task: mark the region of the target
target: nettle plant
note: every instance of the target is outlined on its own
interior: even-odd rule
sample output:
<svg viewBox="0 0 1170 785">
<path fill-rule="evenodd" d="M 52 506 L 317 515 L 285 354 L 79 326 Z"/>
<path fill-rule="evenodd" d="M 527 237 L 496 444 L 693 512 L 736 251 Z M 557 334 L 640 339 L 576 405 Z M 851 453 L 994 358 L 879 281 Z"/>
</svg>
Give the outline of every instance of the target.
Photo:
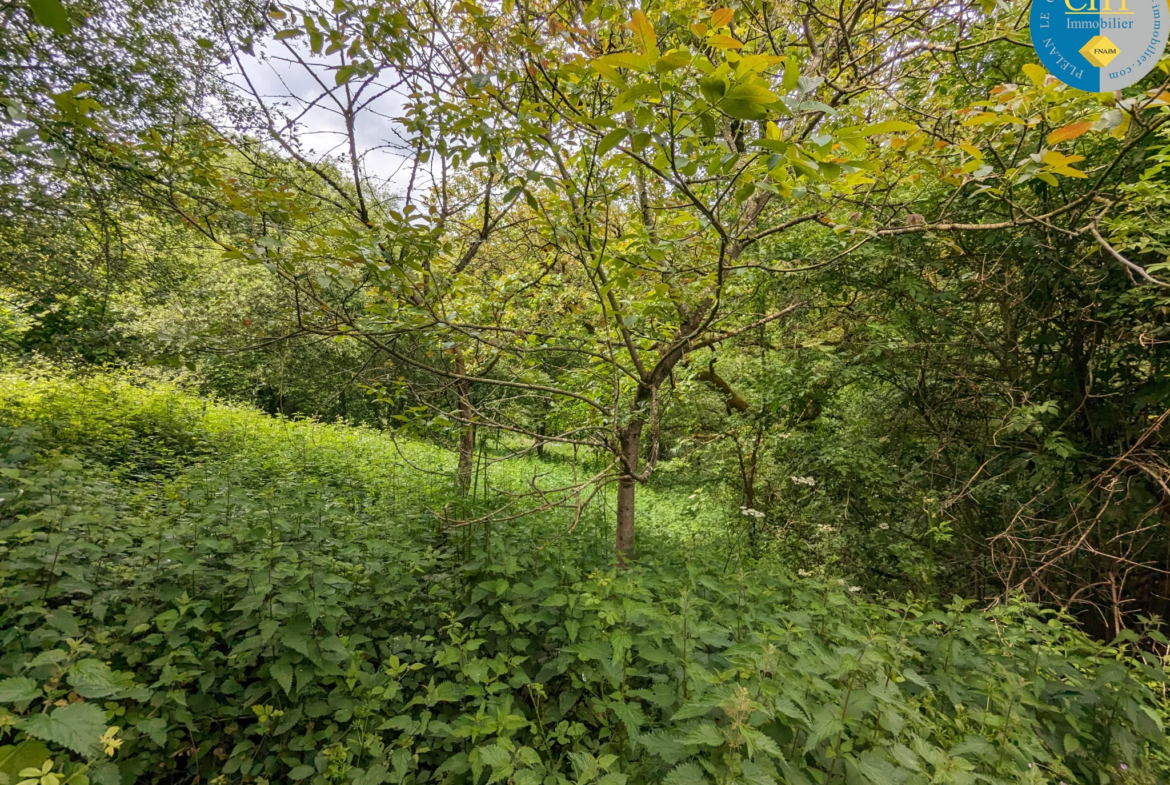
<svg viewBox="0 0 1170 785">
<path fill-rule="evenodd" d="M 94 412 L 109 424 L 97 439 L 40 411 L 49 396 L 3 411 L 11 426 L 30 414 L 39 427 L 5 430 L 0 481 L 0 704 L 0 771 L 12 780 L 257 782 L 569 785 L 796 783 L 1154 782 L 1167 771 L 1161 666 L 1126 637 L 1107 647 L 1087 638 L 1059 614 L 1011 602 L 984 613 L 959 600 L 944 608 L 917 602 L 871 603 L 849 586 L 787 577 L 782 569 L 741 568 L 722 553 L 660 543 L 628 570 L 613 570 L 604 543 L 572 537 L 545 551 L 536 543 L 560 533 L 561 521 L 536 518 L 465 540 L 436 533 L 429 516 L 414 516 L 392 486 L 374 486 L 371 466 L 302 449 L 298 429 L 323 433 L 313 424 L 227 435 L 215 409 L 135 403 L 152 392 L 136 389 L 95 401 Z M 168 446 L 195 437 L 205 448 L 196 464 L 174 458 Z M 120 471 L 127 453 L 144 457 L 159 452 L 156 472 Z"/>
</svg>

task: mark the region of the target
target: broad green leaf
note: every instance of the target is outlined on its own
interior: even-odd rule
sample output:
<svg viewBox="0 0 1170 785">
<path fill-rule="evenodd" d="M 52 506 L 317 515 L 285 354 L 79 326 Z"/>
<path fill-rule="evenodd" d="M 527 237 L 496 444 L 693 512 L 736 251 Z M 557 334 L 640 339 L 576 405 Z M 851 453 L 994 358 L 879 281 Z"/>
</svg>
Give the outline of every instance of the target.
<svg viewBox="0 0 1170 785">
<path fill-rule="evenodd" d="M 18 727 L 34 737 L 63 746 L 87 758 L 94 758 L 99 756 L 101 752 L 100 740 L 106 728 L 104 711 L 94 704 L 78 702 L 55 709 L 51 714 L 38 713 L 19 721 Z"/>
<path fill-rule="evenodd" d="M 664 73 L 684 67 L 690 63 L 692 59 L 691 53 L 685 50 L 674 49 L 661 56 L 654 64 L 655 70 L 660 73 Z"/>
<path fill-rule="evenodd" d="M 648 72 L 651 68 L 652 62 L 648 56 L 627 52 L 605 55 L 592 61 L 595 66 L 599 64 L 610 68 L 625 68 L 641 72 Z"/>
<path fill-rule="evenodd" d="M 277 681 L 286 694 L 291 695 L 293 684 L 293 668 L 291 664 L 285 661 L 281 661 L 273 664 L 270 668 L 270 673 Z"/>
<path fill-rule="evenodd" d="M 8 776 L 8 782 L 15 783 L 21 779 L 18 775 L 20 771 L 33 767 L 39 768 L 52 754 L 47 746 L 39 741 L 26 739 L 14 745 L 0 746 L 0 777 Z"/>
<path fill-rule="evenodd" d="M 160 747 L 165 747 L 167 738 L 167 724 L 166 720 L 160 717 L 155 717 L 139 721 L 135 726 L 138 731 L 149 738 L 154 744 Z"/>
<path fill-rule="evenodd" d="M 16 703 L 33 700 L 42 694 L 41 688 L 35 680 L 25 677 L 19 677 L 0 680 L 0 703 Z"/>
<path fill-rule="evenodd" d="M 782 85 L 784 91 L 788 92 L 792 90 L 797 86 L 800 76 L 799 67 L 795 58 L 790 56 L 786 61 Z"/>
<path fill-rule="evenodd" d="M 778 98 L 775 94 L 765 88 L 755 85 L 735 85 L 728 90 L 722 101 L 718 104 L 719 108 L 727 114 L 738 119 L 757 120 L 765 118 L 768 113 L 767 105 L 774 103 Z"/>
<path fill-rule="evenodd" d="M 723 78 L 713 76 L 701 78 L 699 81 L 700 90 L 707 101 L 712 104 L 717 104 L 724 96 L 727 90 L 727 84 Z"/>
<path fill-rule="evenodd" d="M 29 0 L 29 5 L 35 21 L 39 24 L 52 30 L 56 33 L 63 35 L 71 32 L 72 26 L 65 9 L 60 0 Z"/>
<path fill-rule="evenodd" d="M 112 671 L 104 662 L 93 658 L 89 658 L 78 661 L 70 668 L 68 674 L 69 683 L 80 696 L 87 698 L 101 698 L 113 696 L 120 691 Z"/>
<path fill-rule="evenodd" d="M 664 785 L 710 785 L 710 782 L 700 766 L 692 762 L 688 762 L 677 766 L 669 772 L 664 780 Z"/>
<path fill-rule="evenodd" d="M 638 101 L 652 97 L 660 97 L 661 93 L 656 85 L 651 83 L 642 83 L 634 86 L 622 93 L 614 99 L 612 110 L 615 112 L 622 112 L 635 106 Z"/>
</svg>

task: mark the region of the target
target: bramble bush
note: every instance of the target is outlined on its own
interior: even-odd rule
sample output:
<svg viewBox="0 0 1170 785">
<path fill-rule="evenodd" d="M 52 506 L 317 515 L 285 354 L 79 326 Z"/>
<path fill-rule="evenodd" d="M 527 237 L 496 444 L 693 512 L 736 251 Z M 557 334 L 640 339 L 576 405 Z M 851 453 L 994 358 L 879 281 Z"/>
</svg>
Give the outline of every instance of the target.
<svg viewBox="0 0 1170 785">
<path fill-rule="evenodd" d="M 751 563 L 671 535 L 645 538 L 633 569 L 616 571 L 606 541 L 587 528 L 563 537 L 563 520 L 536 516 L 506 525 L 443 529 L 429 510 L 445 502 L 446 483 L 399 468 L 371 466 L 368 453 L 343 449 L 353 434 L 342 426 L 284 422 L 196 399 L 168 386 L 102 376 L 86 381 L 7 374 L 0 390 L 0 783 L 256 782 L 536 785 L 927 783 L 1157 783 L 1168 777 L 1166 670 L 1134 634 L 1107 645 L 1091 640 L 1058 612 L 1012 601 L 982 611 L 959 599 L 946 606 L 868 598 L 848 586 L 791 576 L 779 564 Z M 436 463 L 446 457 L 420 445 L 411 448 Z"/>
</svg>

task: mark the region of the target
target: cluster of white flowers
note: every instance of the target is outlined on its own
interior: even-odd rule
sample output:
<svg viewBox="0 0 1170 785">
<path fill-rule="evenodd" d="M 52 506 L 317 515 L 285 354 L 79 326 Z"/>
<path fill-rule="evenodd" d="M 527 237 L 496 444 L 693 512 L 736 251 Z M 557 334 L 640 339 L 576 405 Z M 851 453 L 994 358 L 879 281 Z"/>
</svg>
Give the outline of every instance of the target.
<svg viewBox="0 0 1170 785">
<path fill-rule="evenodd" d="M 882 523 L 879 525 L 879 529 L 883 530 L 887 530 L 890 528 L 888 523 Z"/>
<path fill-rule="evenodd" d="M 764 512 L 744 506 L 745 507 L 741 507 L 741 514 L 748 517 L 752 517 L 758 519 L 762 519 L 766 516 Z"/>
<path fill-rule="evenodd" d="M 798 569 L 797 574 L 801 577 L 809 577 L 813 574 L 808 571 L 803 569 Z"/>
<path fill-rule="evenodd" d="M 804 477 L 796 476 L 791 476 L 790 479 L 793 483 L 812 487 L 816 485 L 816 481 L 814 477 L 808 476 Z"/>
<path fill-rule="evenodd" d="M 819 524 L 817 528 L 823 533 L 833 533 L 837 531 L 835 527 L 825 524 Z"/>
<path fill-rule="evenodd" d="M 853 586 L 849 587 L 849 592 L 852 593 L 857 593 L 861 591 L 862 590 L 860 586 Z"/>
</svg>

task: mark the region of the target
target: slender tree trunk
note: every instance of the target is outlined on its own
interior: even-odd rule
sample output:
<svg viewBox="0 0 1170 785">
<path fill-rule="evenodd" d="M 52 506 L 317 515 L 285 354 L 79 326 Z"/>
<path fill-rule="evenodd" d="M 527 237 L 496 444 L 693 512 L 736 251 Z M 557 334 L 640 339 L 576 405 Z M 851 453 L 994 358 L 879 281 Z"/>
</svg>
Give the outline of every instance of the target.
<svg viewBox="0 0 1170 785">
<path fill-rule="evenodd" d="M 619 566 L 624 568 L 627 564 L 627 558 L 632 555 L 634 544 L 635 506 L 635 494 L 637 481 L 633 474 L 638 467 L 640 440 L 644 424 L 640 419 L 634 419 L 620 432 L 620 447 L 623 458 L 618 484 L 617 501 L 617 520 L 615 542 L 615 551 Z"/>
<path fill-rule="evenodd" d="M 460 416 L 462 423 L 458 454 L 457 481 L 459 493 L 465 495 L 471 486 L 476 441 L 473 420 L 474 413 L 470 398 L 470 383 L 464 379 L 458 379 L 455 386 L 458 398 Z M 464 376 L 466 372 L 462 349 L 457 347 L 455 368 L 458 375 Z"/>
</svg>

